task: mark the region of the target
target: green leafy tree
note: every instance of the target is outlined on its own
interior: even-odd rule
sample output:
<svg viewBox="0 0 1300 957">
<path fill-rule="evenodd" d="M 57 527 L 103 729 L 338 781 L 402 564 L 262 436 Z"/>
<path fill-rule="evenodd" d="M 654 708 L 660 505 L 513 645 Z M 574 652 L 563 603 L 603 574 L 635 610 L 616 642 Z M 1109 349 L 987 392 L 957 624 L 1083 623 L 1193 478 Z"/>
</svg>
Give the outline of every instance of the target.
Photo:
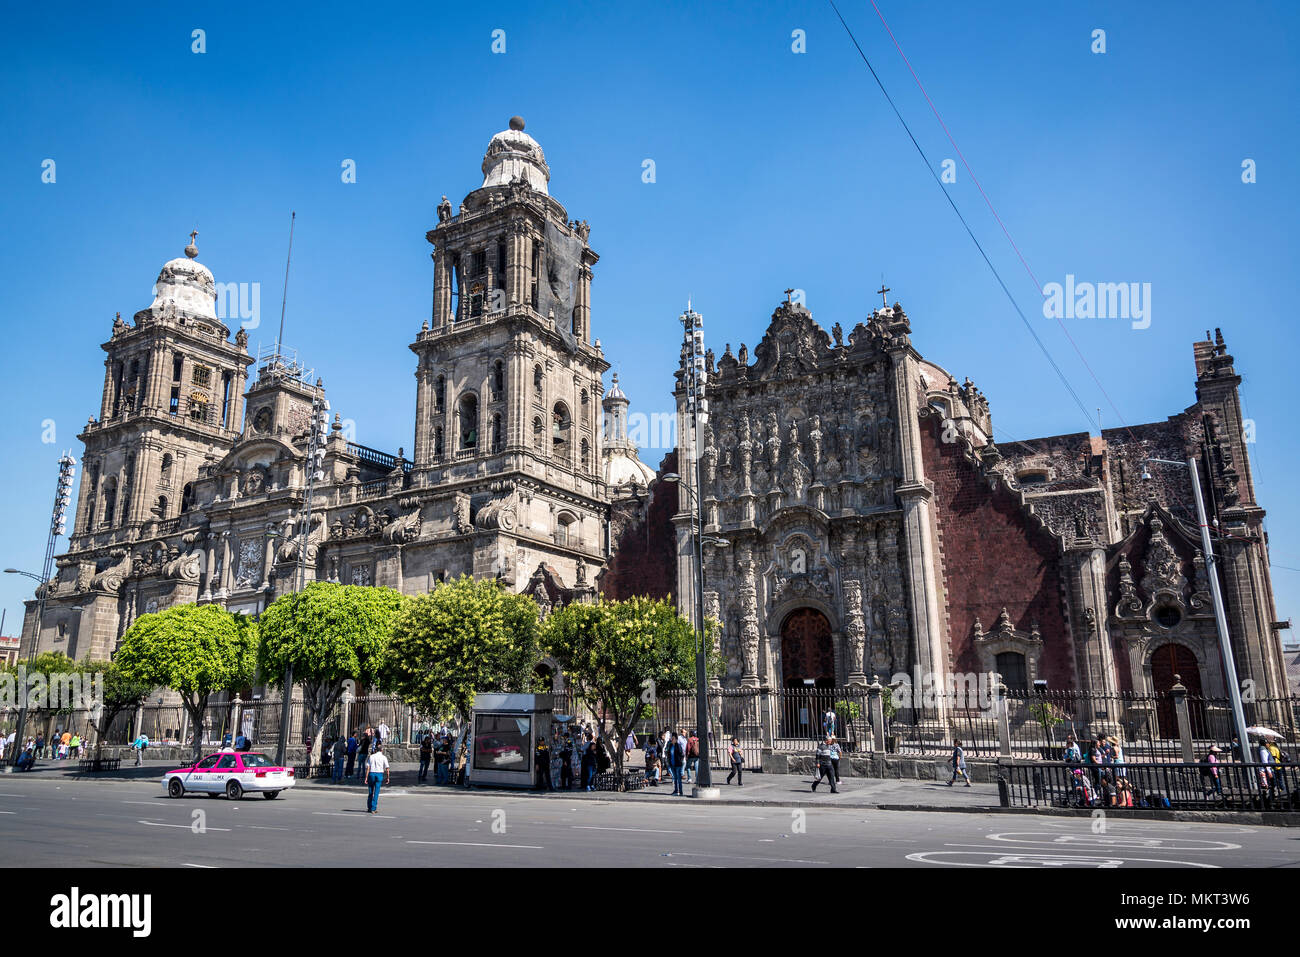
<svg viewBox="0 0 1300 957">
<path fill-rule="evenodd" d="M 610 716 L 614 729 L 613 741 L 606 741 L 617 769 L 622 773 L 626 736 L 654 703 L 656 696 L 692 688 L 695 680 L 695 633 L 690 622 L 681 617 L 670 602 L 645 598 L 633 598 L 621 601 L 601 601 L 595 605 L 571 604 L 549 615 L 543 638 L 546 651 L 556 658 L 576 696 L 596 713 Z"/>
<path fill-rule="evenodd" d="M 89 679 L 98 675 L 97 683 L 102 682 L 102 699 L 91 708 L 89 719 L 96 732 L 96 756 L 100 754 L 109 730 L 117 716 L 123 712 L 135 710 L 143 703 L 153 689 L 152 684 L 124 675 L 118 662 L 89 660 L 81 663 L 78 670 Z"/>
<path fill-rule="evenodd" d="M 8 673 L 13 676 L 15 696 L 14 703 L 19 706 L 25 698 L 27 705 L 27 724 L 24 730 L 24 737 L 35 736 L 34 726 L 42 719 L 47 725 L 52 716 L 70 714 L 72 709 L 61 693 L 56 695 L 51 686 L 63 678 L 73 676 L 77 671 L 77 664 L 61 651 L 43 652 L 17 664 L 0 666 L 0 674 Z"/>
<path fill-rule="evenodd" d="M 401 594 L 392 588 L 313 582 L 300 592 L 282 595 L 263 612 L 259 620 L 260 643 L 257 662 L 263 679 L 282 687 L 286 665 L 292 663 L 294 683 L 302 686 L 305 709 L 304 737 L 310 742 L 310 755 L 318 755 L 325 723 L 340 701 L 345 681 L 352 679 L 362 688 L 379 683 L 394 620 L 403 600 Z"/>
<path fill-rule="evenodd" d="M 239 688 L 252 682 L 256 661 L 257 625 L 245 615 L 233 614 L 214 604 L 202 605 L 180 605 L 155 613 L 141 615 L 125 633 L 114 659 L 125 679 L 146 683 L 154 687 L 165 686 L 179 693 L 194 728 L 194 759 L 201 758 L 203 721 L 210 696 L 215 693 Z"/>
<path fill-rule="evenodd" d="M 468 722 L 476 692 L 529 692 L 534 690 L 535 668 L 541 658 L 538 609 L 533 597 L 509 593 L 495 580 L 476 581 L 465 575 L 453 581 L 439 583 L 431 593 L 406 599 L 396 616 L 381 685 L 426 714 L 454 714 L 460 722 Z"/>
</svg>

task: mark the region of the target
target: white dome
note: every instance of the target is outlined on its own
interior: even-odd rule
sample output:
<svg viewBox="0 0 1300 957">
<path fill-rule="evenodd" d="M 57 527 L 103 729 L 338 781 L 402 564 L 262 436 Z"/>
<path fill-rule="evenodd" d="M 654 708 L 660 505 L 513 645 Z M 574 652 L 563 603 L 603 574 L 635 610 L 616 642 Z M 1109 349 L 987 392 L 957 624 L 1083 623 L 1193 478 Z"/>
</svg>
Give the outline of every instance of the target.
<svg viewBox="0 0 1300 957">
<path fill-rule="evenodd" d="M 613 449 L 606 452 L 604 466 L 604 478 L 607 485 L 613 487 L 629 484 L 647 486 L 656 479 L 656 474 L 653 469 L 639 461 L 634 450 L 622 449 Z"/>
<path fill-rule="evenodd" d="M 524 132 L 524 121 L 518 117 L 512 117 L 509 128 L 496 134 L 491 140 L 483 161 L 482 170 L 484 176 L 483 187 L 504 186 L 522 178 L 531 189 L 548 195 L 549 169 L 541 147 L 532 137 Z"/>
<path fill-rule="evenodd" d="M 177 313 L 218 322 L 215 306 L 216 294 L 214 277 L 208 269 L 193 258 L 198 253 L 193 243 L 185 248 L 186 257 L 174 259 L 165 263 L 161 270 L 154 288 L 155 297 L 150 309 L 156 315 L 167 314 L 173 302 Z"/>
</svg>

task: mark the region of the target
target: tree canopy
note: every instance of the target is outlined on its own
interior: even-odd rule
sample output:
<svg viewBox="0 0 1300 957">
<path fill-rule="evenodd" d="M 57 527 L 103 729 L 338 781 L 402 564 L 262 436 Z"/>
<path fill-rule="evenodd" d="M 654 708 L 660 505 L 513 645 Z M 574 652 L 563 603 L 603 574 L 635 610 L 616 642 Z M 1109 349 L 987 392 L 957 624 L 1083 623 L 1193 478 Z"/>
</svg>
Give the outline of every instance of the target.
<svg viewBox="0 0 1300 957">
<path fill-rule="evenodd" d="M 615 762 L 621 771 L 625 737 L 652 705 L 656 695 L 693 688 L 695 677 L 695 633 L 691 624 L 679 615 L 670 602 L 646 598 L 633 598 L 621 601 L 601 601 L 594 605 L 572 604 L 555 611 L 548 617 L 543 638 L 544 647 L 560 664 L 574 692 L 596 713 L 610 715 L 615 729 L 615 740 L 606 744 L 613 749 Z"/>
<path fill-rule="evenodd" d="M 248 616 L 230 613 L 214 603 L 201 606 L 180 605 L 155 613 L 140 615 L 124 635 L 114 659 L 125 679 L 171 688 L 180 694 L 195 729 L 195 758 L 200 757 L 203 720 L 210 694 L 235 689 L 252 683 L 256 661 L 257 625 Z"/>
<path fill-rule="evenodd" d="M 346 680 L 353 679 L 363 687 L 379 683 L 394 620 L 404 598 L 392 588 L 313 582 L 300 592 L 282 595 L 265 610 L 259 619 L 260 644 L 257 657 L 262 681 L 282 687 L 286 666 L 292 663 L 294 683 L 302 686 L 306 708 L 305 734 L 313 755 L 319 752 L 319 739 L 329 715 L 338 703 Z"/>
<path fill-rule="evenodd" d="M 509 593 L 495 579 L 476 580 L 464 575 L 454 581 L 439 583 L 431 593 L 407 599 L 395 620 L 383 685 L 411 704 L 432 715 L 455 713 L 463 720 L 468 719 L 476 692 L 523 692 L 532 690 L 536 665 L 541 658 L 538 608 L 532 597 Z"/>
</svg>

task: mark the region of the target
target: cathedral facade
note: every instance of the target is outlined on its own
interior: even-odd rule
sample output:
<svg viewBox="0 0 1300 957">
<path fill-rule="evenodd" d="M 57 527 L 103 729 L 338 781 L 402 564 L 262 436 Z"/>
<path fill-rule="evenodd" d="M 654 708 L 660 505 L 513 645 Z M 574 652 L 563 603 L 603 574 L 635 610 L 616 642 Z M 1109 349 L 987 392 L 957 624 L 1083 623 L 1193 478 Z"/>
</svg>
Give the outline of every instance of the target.
<svg viewBox="0 0 1300 957">
<path fill-rule="evenodd" d="M 136 616 L 178 603 L 211 602 L 254 615 L 295 584 L 301 563 L 309 580 L 384 585 L 415 595 L 459 574 L 496 578 L 547 605 L 593 600 L 610 551 L 610 523 L 634 521 L 647 504 L 655 472 L 640 462 L 625 433 L 629 399 L 616 385 L 606 394 L 601 380 L 609 365 L 591 331 L 590 286 L 597 257 L 588 244 L 589 229 L 549 195 L 549 170 L 542 150 L 517 117 L 490 143 L 482 164 L 483 182 L 454 211 L 444 196 L 427 236 L 435 266 L 431 315 L 411 342 L 417 383 L 413 452 L 384 453 L 346 440 L 336 414 L 307 513 L 309 431 L 314 405 L 325 399 L 324 384 L 277 348 L 261 358 L 249 355 L 244 331 L 232 332 L 217 316 L 215 282 L 193 243 L 160 271 L 155 301 L 128 322 L 117 317 L 108 343 L 101 410 L 84 428 L 83 476 L 69 550 L 58 556 L 38 634 L 35 601 L 28 602 L 24 649 L 63 652 L 75 658 L 107 658 Z"/>
<path fill-rule="evenodd" d="M 996 445 L 988 400 L 916 351 L 909 318 L 898 303 L 876 309 L 846 333 L 838 322 L 827 332 L 799 302 L 780 302 L 758 346 L 706 357 L 711 417 L 695 434 L 685 413 L 684 367 L 676 373 L 681 445 L 662 462 L 659 475 L 681 472 L 681 483 L 661 481 L 627 438 L 628 403 L 593 332 L 591 231 L 549 194 L 550 171 L 541 148 L 516 118 L 491 140 L 482 163 L 483 182 L 454 209 L 444 196 L 427 236 L 434 264 L 432 312 L 411 341 L 417 385 L 412 452 L 386 453 L 349 442 L 336 415 L 308 507 L 308 431 L 325 385 L 279 349 L 258 357 L 217 315 L 214 279 L 192 242 L 160 271 L 153 304 L 111 328 L 100 411 L 85 426 L 82 479 L 69 549 L 58 560 L 38 629 L 36 601 L 28 603 L 23 652 L 58 650 L 78 659 L 109 657 L 136 616 L 183 602 L 213 603 L 254 614 L 294 586 L 300 565 L 310 580 L 385 585 L 416 595 L 460 574 L 495 578 L 549 607 L 606 596 L 671 595 L 690 619 L 699 602 L 721 624 L 722 684 L 733 687 L 837 687 L 900 674 L 946 676 L 998 671 L 1009 686 L 1120 692 L 1167 691 L 1178 675 L 1190 691 L 1223 695 L 1223 675 L 1188 471 L 1150 461 L 1198 459 L 1217 529 L 1218 564 L 1239 671 L 1264 698 L 1287 693 L 1262 518 L 1251 475 L 1233 360 L 1219 334 L 1194 344 L 1196 402 L 1163 422 Z M 695 535 L 703 531 L 704 585 L 697 593 Z"/>
<path fill-rule="evenodd" d="M 968 378 L 963 384 L 915 350 L 909 319 L 899 304 L 881 307 L 846 335 L 838 322 L 826 333 L 803 305 L 781 302 L 755 351 L 706 355 L 709 419 L 677 453 L 684 475 L 697 475 L 704 536 L 704 606 L 721 627 L 726 684 L 743 687 L 834 687 L 899 676 L 951 692 L 963 677 L 997 672 L 1011 689 L 1089 690 L 1099 696 L 1168 691 L 1179 678 L 1192 695 L 1226 695 L 1207 572 L 1186 458 L 1196 457 L 1216 530 L 1215 550 L 1239 675 L 1258 699 L 1288 694 L 1269 571 L 1268 545 L 1250 471 L 1235 368 L 1220 332 L 1194 344 L 1196 403 L 1164 422 L 996 445 L 988 400 Z M 695 603 L 693 497 L 685 495 L 675 519 L 677 578 L 683 612 Z M 683 437 L 692 437 L 682 368 L 676 393 Z"/>
</svg>

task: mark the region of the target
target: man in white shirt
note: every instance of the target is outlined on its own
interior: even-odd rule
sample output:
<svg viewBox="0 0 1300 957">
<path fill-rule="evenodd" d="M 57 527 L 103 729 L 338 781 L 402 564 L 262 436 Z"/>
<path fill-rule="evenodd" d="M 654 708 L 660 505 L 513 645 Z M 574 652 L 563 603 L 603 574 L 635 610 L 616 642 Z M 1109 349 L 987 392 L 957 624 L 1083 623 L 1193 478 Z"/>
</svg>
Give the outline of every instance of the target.
<svg viewBox="0 0 1300 957">
<path fill-rule="evenodd" d="M 368 813 L 373 814 L 377 812 L 379 796 L 382 785 L 388 776 L 389 766 L 389 761 L 382 751 L 382 746 L 377 744 L 373 749 L 369 757 L 367 781 L 368 789 Z"/>
</svg>

